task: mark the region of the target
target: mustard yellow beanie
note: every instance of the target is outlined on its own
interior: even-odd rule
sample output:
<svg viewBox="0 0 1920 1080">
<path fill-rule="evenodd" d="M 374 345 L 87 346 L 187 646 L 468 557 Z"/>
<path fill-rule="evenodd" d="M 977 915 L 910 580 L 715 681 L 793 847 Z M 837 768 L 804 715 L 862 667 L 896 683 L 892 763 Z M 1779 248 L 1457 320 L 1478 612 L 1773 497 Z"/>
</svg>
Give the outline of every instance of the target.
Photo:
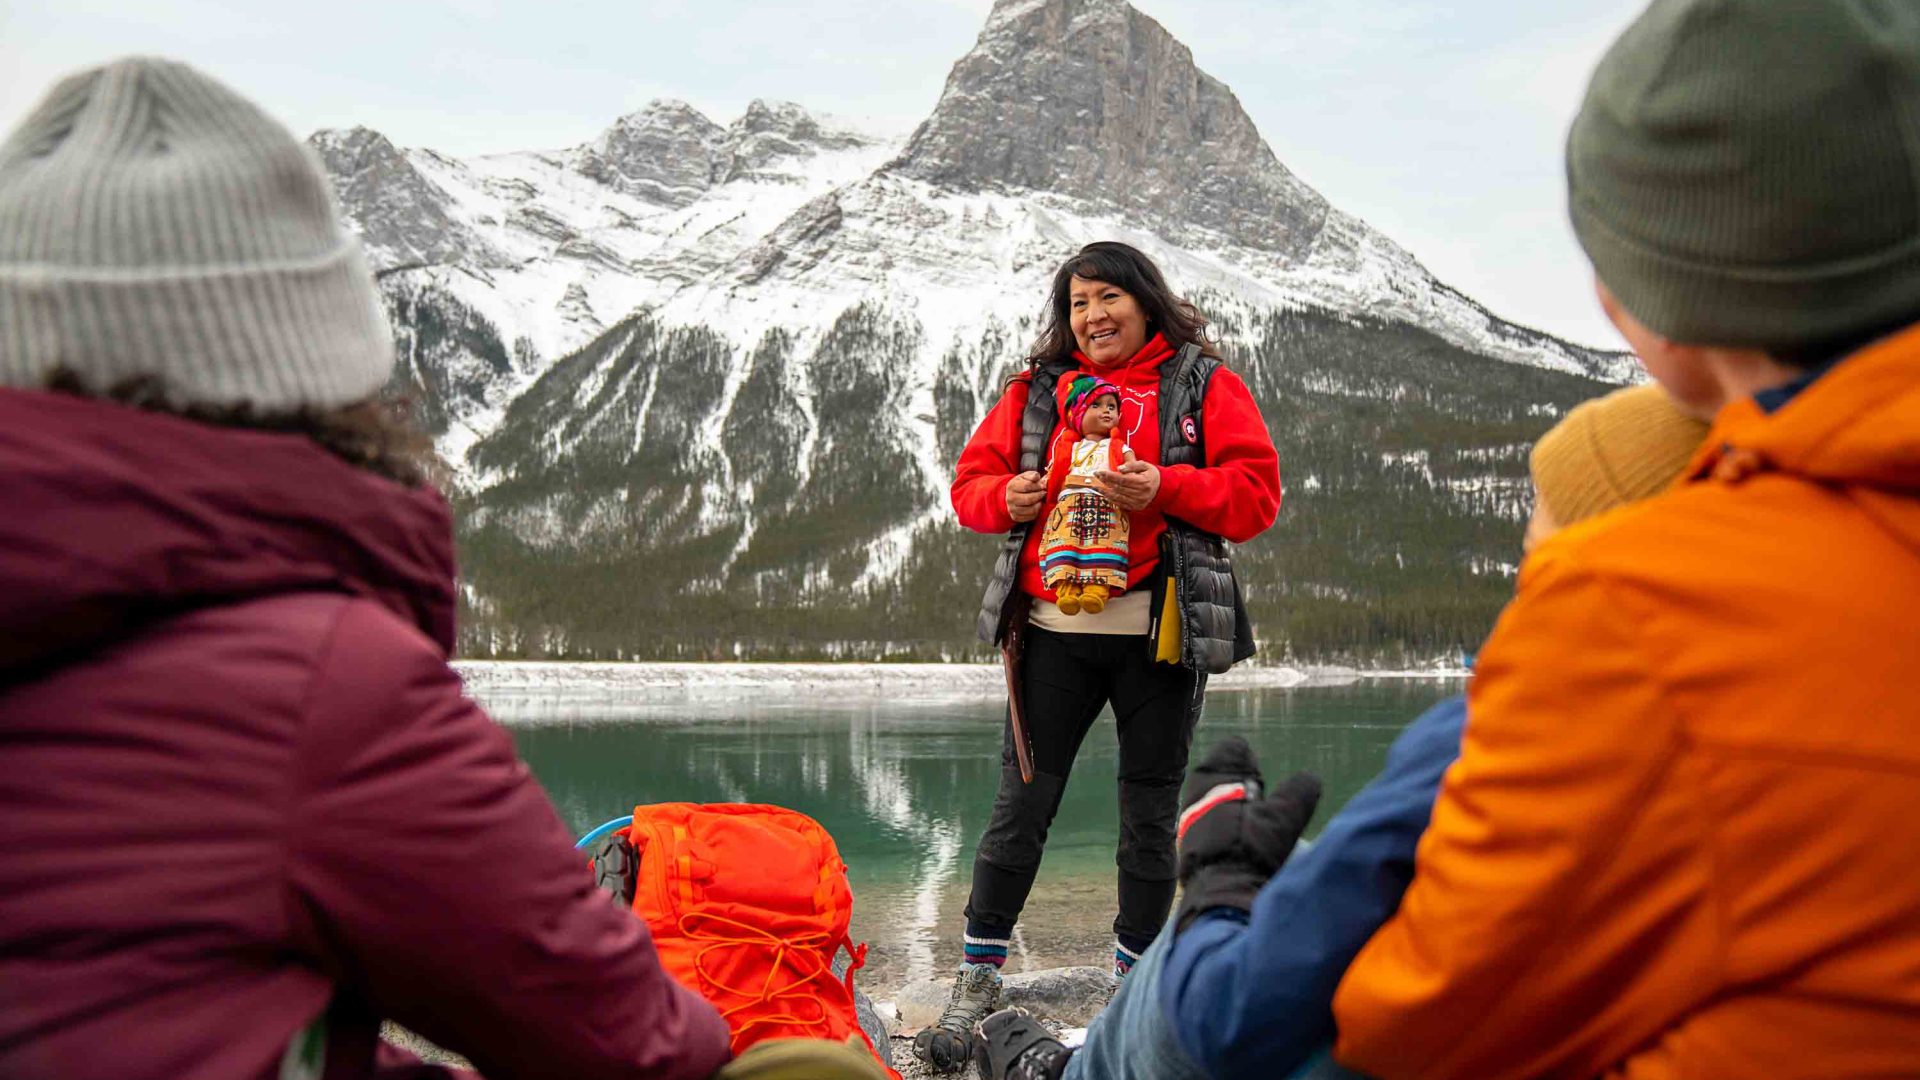
<svg viewBox="0 0 1920 1080">
<path fill-rule="evenodd" d="M 1562 527 L 1661 492 L 1678 477 L 1707 433 L 1709 425 L 1681 411 L 1656 384 L 1623 389 L 1579 405 L 1537 441 L 1531 453 L 1530 468 L 1535 488 L 1555 521 Z"/>
</svg>

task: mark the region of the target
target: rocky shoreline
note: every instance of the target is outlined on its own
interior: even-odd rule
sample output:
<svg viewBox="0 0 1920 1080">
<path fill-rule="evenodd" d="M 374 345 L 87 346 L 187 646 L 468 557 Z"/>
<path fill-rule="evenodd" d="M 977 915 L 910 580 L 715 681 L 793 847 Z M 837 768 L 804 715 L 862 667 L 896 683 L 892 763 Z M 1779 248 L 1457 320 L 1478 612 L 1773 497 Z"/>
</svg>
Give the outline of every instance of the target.
<svg viewBox="0 0 1920 1080">
<path fill-rule="evenodd" d="M 1095 1016 L 1107 1006 L 1118 988 L 1118 980 L 1107 970 L 1087 965 L 1012 973 L 1003 977 L 1004 1005 L 1028 1009 L 1068 1045 L 1076 1045 Z M 910 1048 L 914 1033 L 935 1023 L 947 1003 L 952 976 L 914 981 L 899 989 L 892 1003 L 882 1003 L 879 1010 L 889 1029 L 893 1067 L 907 1080 L 940 1076 L 913 1058 Z M 887 1017 L 887 1004 L 891 1004 L 893 1016 Z"/>
<path fill-rule="evenodd" d="M 601 700 L 629 700 L 634 697 L 733 701 L 745 694 L 803 695 L 814 701 L 875 700 L 931 704 L 1004 698 L 1005 674 L 998 665 L 965 663 L 571 662 L 462 660 L 454 663 L 469 695 L 486 706 L 517 713 L 527 704 L 561 701 L 574 706 Z M 1325 665 L 1243 664 L 1209 682 L 1210 693 L 1350 685 L 1367 679 L 1458 678 L 1466 672 L 1441 666 L 1426 670 L 1374 670 Z"/>
</svg>

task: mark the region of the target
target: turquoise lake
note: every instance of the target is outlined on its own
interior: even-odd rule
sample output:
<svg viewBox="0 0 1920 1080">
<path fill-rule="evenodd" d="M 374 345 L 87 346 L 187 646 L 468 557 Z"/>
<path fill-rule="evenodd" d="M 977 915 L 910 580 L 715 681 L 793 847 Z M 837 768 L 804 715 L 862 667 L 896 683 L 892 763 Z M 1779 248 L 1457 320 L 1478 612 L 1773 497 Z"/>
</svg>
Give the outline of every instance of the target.
<svg viewBox="0 0 1920 1080">
<path fill-rule="evenodd" d="M 518 723 L 512 706 L 492 706 L 576 835 L 643 802 L 688 801 L 772 802 L 808 813 L 832 832 L 847 863 L 856 901 L 853 935 L 871 946 L 863 984 L 882 994 L 906 980 L 949 970 L 956 962 L 973 849 L 987 817 L 996 784 L 1003 703 L 809 703 L 803 700 L 752 700 L 728 704 L 635 702 L 631 707 L 598 705 L 587 720 L 544 706 L 538 723 Z M 1388 746 L 1410 719 L 1463 685 L 1454 679 L 1377 679 L 1339 686 L 1212 692 L 1196 740 L 1197 749 L 1226 734 L 1241 733 L 1253 743 L 1270 778 L 1302 767 L 1320 773 L 1326 788 L 1315 830 L 1378 771 Z M 1108 962 L 1113 911 L 1117 757 L 1111 716 L 1106 716 L 1088 737 L 1051 834 L 1044 863 L 1017 936 L 1009 969 Z"/>
</svg>

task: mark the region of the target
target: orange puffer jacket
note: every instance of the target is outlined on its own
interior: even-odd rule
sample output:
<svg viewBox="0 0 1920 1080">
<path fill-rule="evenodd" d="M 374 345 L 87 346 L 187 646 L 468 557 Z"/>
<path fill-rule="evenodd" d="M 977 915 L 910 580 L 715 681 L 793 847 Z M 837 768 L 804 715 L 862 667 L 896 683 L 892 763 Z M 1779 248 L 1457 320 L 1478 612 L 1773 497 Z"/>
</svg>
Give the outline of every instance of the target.
<svg viewBox="0 0 1920 1080">
<path fill-rule="evenodd" d="M 1353 963 L 1335 998 L 1339 1060 L 1378 1077 L 1920 1077 L 1920 591 L 1920 326 L 1848 358 L 1771 416 L 1747 400 L 1723 409 L 1687 481 L 1662 497 L 1568 530 L 1537 549 L 1523 568 L 1518 593 L 1480 656 L 1461 758 L 1448 773 L 1402 907 Z"/>
</svg>

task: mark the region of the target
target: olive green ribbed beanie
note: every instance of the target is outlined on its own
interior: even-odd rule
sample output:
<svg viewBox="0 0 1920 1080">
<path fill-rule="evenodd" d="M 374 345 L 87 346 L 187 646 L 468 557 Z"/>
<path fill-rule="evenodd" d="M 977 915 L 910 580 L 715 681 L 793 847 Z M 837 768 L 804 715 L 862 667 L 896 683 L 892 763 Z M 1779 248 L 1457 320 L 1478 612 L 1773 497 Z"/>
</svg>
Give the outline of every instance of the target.
<svg viewBox="0 0 1920 1080">
<path fill-rule="evenodd" d="M 1789 350 L 1836 342 L 1920 316 L 1920 5 L 1910 0 L 1656 0 L 1601 59 L 1569 136 L 1567 154 L 1570 209 L 1575 230 L 1602 281 L 1636 319 L 1669 339 L 1692 344 Z"/>
<path fill-rule="evenodd" d="M 1710 429 L 1706 423 L 1681 411 L 1659 386 L 1650 384 L 1626 388 L 1580 404 L 1536 442 L 1530 454 L 1529 469 L 1536 490 L 1557 524 L 1563 527 L 1662 492 L 1682 473 Z"/>
<path fill-rule="evenodd" d="M 128 380 L 158 379 L 173 405 L 250 405 L 272 411 L 344 405 L 373 396 L 387 381 L 394 352 L 382 305 L 358 242 L 339 222 L 329 183 L 315 155 L 250 101 L 186 64 L 132 57 L 60 81 L 0 146 L 0 386 L 38 388 L 58 369 L 100 393 Z"/>
</svg>

